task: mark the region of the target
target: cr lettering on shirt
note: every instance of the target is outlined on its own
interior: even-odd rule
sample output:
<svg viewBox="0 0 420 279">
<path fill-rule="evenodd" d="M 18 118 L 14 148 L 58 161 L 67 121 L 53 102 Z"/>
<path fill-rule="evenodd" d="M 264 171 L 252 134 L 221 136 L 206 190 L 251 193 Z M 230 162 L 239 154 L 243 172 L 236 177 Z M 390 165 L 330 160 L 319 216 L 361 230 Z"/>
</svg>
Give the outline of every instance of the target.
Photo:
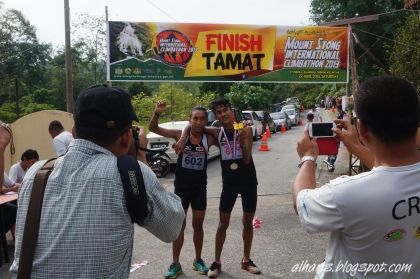
<svg viewBox="0 0 420 279">
<path fill-rule="evenodd" d="M 394 219 L 399 220 L 403 219 L 407 217 L 407 215 L 405 215 L 397 214 L 397 210 L 400 214 L 402 212 L 400 211 L 405 211 L 408 215 L 410 217 L 414 214 L 416 213 L 420 215 L 420 197 L 416 196 L 412 196 L 414 197 L 411 197 L 406 200 L 400 200 L 394 204 L 392 211 L 392 215 Z"/>
</svg>

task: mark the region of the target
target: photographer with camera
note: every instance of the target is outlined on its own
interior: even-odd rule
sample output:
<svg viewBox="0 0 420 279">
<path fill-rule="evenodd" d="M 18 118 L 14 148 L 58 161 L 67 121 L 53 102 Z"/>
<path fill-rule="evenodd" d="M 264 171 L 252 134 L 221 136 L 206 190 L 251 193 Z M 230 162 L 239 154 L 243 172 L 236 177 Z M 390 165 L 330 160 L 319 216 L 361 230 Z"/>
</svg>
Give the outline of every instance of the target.
<svg viewBox="0 0 420 279">
<path fill-rule="evenodd" d="M 420 249 L 420 242 L 415 231 L 419 230 L 420 204 L 420 154 L 416 149 L 416 136 L 419 125 L 419 99 L 415 88 L 406 80 L 391 75 L 370 78 L 361 85 L 356 99 L 355 108 L 359 120 L 357 124 L 360 140 L 364 145 L 353 144 L 354 150 L 370 154 L 373 160 L 373 168 L 368 172 L 349 177 L 339 177 L 318 188 L 315 181 L 316 160 L 319 150 L 315 140 L 311 140 L 306 132 L 298 143 L 297 152 L 300 158 L 299 169 L 292 189 L 293 205 L 305 230 L 310 233 L 331 232 L 323 268 L 317 269 L 317 278 L 349 278 L 350 274 L 333 273 L 341 263 L 352 267 L 385 263 L 389 266 L 403 264 L 411 266 L 409 272 L 396 273 L 381 269 L 376 272 L 357 269 L 351 277 L 360 278 L 417 278 L 420 273 L 420 258 L 415 256 Z M 342 126 L 347 122 L 337 119 L 337 127 L 345 129 L 354 135 L 353 130 L 348 130 L 351 126 Z M 395 114 L 385 122 L 382 117 L 392 110 Z M 347 143 L 353 143 L 354 136 L 344 135 Z"/>
<path fill-rule="evenodd" d="M 32 271 L 33 278 L 128 278 L 133 249 L 134 229 L 131 212 L 127 208 L 128 202 L 122 180 L 122 174 L 117 166 L 117 160 L 126 155 L 138 156 L 145 161 L 144 152 L 137 150 L 133 138 L 132 122 L 137 119 L 131 103 L 129 94 L 123 90 L 116 87 L 108 87 L 104 85 L 97 85 L 89 88 L 80 94 L 75 105 L 73 134 L 75 139 L 64 156 L 58 158 L 46 184 L 39 227 L 39 233 L 35 249 Z M 164 242 L 170 242 L 178 237 L 184 217 L 184 212 L 179 198 L 172 193 L 165 191 L 150 168 L 142 162 L 138 162 L 140 174 L 147 199 L 145 217 L 140 225 Z M 21 253 L 25 248 L 22 243 L 29 202 L 34 182 L 34 177 L 45 161 L 35 164 L 27 173 L 21 189 L 18 201 L 19 204 L 16 225 L 15 259 L 10 270 L 13 278 L 17 278 Z M 145 147 L 146 141 L 143 130 L 139 129 L 140 146 Z M 139 179 L 132 179 L 131 186 L 140 189 Z"/>
</svg>

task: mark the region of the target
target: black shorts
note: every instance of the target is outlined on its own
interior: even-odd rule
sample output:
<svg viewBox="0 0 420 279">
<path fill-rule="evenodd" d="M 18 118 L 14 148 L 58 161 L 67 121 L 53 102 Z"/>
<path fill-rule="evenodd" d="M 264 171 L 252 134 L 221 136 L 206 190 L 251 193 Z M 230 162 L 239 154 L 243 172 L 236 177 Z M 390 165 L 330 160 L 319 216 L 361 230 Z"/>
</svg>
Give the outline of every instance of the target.
<svg viewBox="0 0 420 279">
<path fill-rule="evenodd" d="M 225 213 L 231 213 L 236 201 L 238 194 L 241 194 L 242 206 L 243 211 L 249 213 L 253 213 L 256 211 L 257 199 L 257 184 L 241 184 L 240 186 L 236 185 L 232 186 L 233 185 L 223 184 L 222 194 L 221 195 L 219 207 L 219 211 Z"/>
<path fill-rule="evenodd" d="M 185 188 L 175 187 L 175 189 L 174 193 L 180 197 L 182 202 L 183 207 L 184 209 L 188 209 L 190 204 L 192 209 L 197 210 L 203 211 L 206 210 L 207 204 L 207 193 L 206 186 L 197 186 L 195 187 L 189 187 Z"/>
</svg>

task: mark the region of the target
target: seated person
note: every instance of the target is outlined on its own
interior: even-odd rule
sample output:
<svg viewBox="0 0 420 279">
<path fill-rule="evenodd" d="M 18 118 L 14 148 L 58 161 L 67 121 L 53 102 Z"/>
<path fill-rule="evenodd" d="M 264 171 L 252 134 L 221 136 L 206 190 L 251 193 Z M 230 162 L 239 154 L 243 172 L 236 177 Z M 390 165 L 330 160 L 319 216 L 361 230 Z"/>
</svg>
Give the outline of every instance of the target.
<svg viewBox="0 0 420 279">
<path fill-rule="evenodd" d="M 16 221 L 17 210 L 17 206 L 15 204 L 11 203 L 7 203 L 2 205 L 3 209 L 4 226 L 4 232 L 10 231 Z M 0 185 L 0 192 L 1 194 L 13 191 L 14 192 L 18 192 L 20 188 L 20 184 L 14 182 L 8 177 L 6 173 L 4 173 L 4 178 L 3 185 Z M 1 228 L 1 221 L 0 223 L 0 230 Z"/>
<path fill-rule="evenodd" d="M 9 178 L 13 181 L 19 183 L 21 183 L 25 175 L 27 170 L 36 162 L 39 160 L 39 156 L 36 150 L 28 149 L 21 155 L 21 161 L 11 166 L 9 173 Z"/>
</svg>

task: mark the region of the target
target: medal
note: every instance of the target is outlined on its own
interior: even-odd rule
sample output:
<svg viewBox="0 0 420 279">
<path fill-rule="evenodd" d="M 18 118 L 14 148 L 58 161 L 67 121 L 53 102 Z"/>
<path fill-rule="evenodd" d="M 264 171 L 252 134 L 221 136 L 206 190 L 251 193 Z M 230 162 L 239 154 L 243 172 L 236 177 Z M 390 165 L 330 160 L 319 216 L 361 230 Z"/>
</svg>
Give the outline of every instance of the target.
<svg viewBox="0 0 420 279">
<path fill-rule="evenodd" d="M 242 122 L 238 123 L 234 122 L 233 127 L 234 125 L 234 130 L 236 131 L 244 128 L 244 126 Z"/>
<path fill-rule="evenodd" d="M 237 170 L 238 168 L 238 164 L 234 162 L 232 164 L 231 162 L 230 169 L 233 170 Z"/>
<path fill-rule="evenodd" d="M 230 153 L 231 151 L 233 155 L 233 160 L 236 160 L 236 143 L 237 133 L 236 129 L 234 132 L 233 143 L 233 149 L 232 146 L 230 144 L 229 140 L 225 131 L 223 127 L 221 127 L 221 130 L 226 140 L 226 144 L 228 145 Z M 236 167 L 237 169 L 237 166 Z"/>
</svg>

